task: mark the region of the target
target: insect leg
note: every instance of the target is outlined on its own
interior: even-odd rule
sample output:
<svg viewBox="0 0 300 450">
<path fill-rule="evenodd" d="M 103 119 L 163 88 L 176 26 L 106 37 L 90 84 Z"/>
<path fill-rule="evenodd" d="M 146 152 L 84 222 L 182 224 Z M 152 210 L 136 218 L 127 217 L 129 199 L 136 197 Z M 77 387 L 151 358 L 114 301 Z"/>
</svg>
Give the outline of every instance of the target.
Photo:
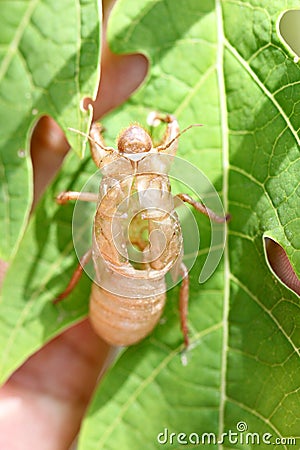
<svg viewBox="0 0 300 450">
<path fill-rule="evenodd" d="M 186 350 L 189 344 L 188 329 L 187 321 L 188 311 L 189 288 L 189 277 L 187 268 L 184 263 L 181 263 L 180 268 L 181 273 L 182 277 L 182 283 L 180 288 L 179 299 L 180 320 L 181 324 L 181 328 L 184 338 L 184 342 Z"/>
<path fill-rule="evenodd" d="M 94 123 L 90 130 L 90 149 L 92 158 L 95 163 L 97 167 L 101 168 L 103 159 L 108 155 L 115 152 L 114 148 L 110 147 L 106 147 L 104 144 L 104 140 L 102 134 L 103 129 L 102 125 L 98 123 Z"/>
<path fill-rule="evenodd" d="M 82 275 L 83 271 L 83 267 L 88 263 L 90 259 L 92 254 L 92 250 L 90 248 L 80 259 L 80 261 L 69 282 L 65 290 L 52 302 L 56 304 L 68 296 L 72 291 L 75 287 L 79 281 Z"/>
<path fill-rule="evenodd" d="M 160 121 L 168 124 L 166 131 L 161 141 L 156 148 L 158 152 L 163 152 L 170 147 L 168 154 L 175 155 L 178 145 L 178 138 L 187 131 L 193 127 L 203 126 L 200 124 L 192 124 L 183 129 L 180 133 L 179 130 L 179 126 L 176 118 L 172 115 L 168 114 L 164 115 L 154 112 L 153 112 L 148 115 L 147 121 L 149 125 L 154 126 Z"/>
<path fill-rule="evenodd" d="M 224 216 L 220 216 L 208 208 L 202 203 L 198 201 L 195 200 L 187 194 L 181 193 L 175 196 L 176 199 L 176 197 L 187 203 L 188 203 L 193 206 L 196 210 L 207 216 L 215 222 L 219 223 L 223 223 L 228 221 L 230 220 L 230 216 L 231 215 L 227 214 Z"/>
<path fill-rule="evenodd" d="M 77 200 L 89 202 L 97 202 L 98 200 L 98 194 L 94 193 L 82 192 L 66 191 L 68 192 L 61 192 L 56 198 L 56 202 L 59 204 L 64 204 L 72 200 Z"/>
<path fill-rule="evenodd" d="M 102 125 L 98 123 L 94 123 L 91 128 L 89 135 L 73 128 L 67 128 L 71 131 L 83 136 L 89 140 L 90 144 L 91 156 L 97 167 L 102 168 L 102 162 L 105 157 L 108 159 L 108 162 L 112 162 L 110 156 L 115 153 L 114 147 L 106 147 L 104 144 L 103 138 L 101 133 L 103 129 Z"/>
<path fill-rule="evenodd" d="M 169 114 L 163 115 L 155 112 L 151 112 L 148 117 L 148 123 L 153 126 L 159 121 L 167 124 L 167 128 L 163 137 L 161 141 L 156 148 L 159 152 L 164 150 L 169 147 L 173 144 L 169 152 L 171 154 L 175 154 L 177 149 L 178 143 L 176 140 L 176 138 L 179 132 L 179 126 L 175 116 Z"/>
</svg>

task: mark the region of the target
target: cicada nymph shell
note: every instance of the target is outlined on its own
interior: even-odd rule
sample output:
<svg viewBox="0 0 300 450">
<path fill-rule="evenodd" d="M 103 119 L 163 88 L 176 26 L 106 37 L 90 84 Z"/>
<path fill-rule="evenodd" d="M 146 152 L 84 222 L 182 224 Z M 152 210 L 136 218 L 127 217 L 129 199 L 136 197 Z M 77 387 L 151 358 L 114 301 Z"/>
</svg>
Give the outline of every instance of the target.
<svg viewBox="0 0 300 450">
<path fill-rule="evenodd" d="M 95 275 L 90 302 L 90 320 L 97 334 L 113 345 L 127 346 L 139 341 L 150 333 L 160 318 L 164 307 L 167 287 L 165 277 L 169 271 L 174 281 L 182 274 L 182 282 L 179 295 L 181 323 L 185 347 L 188 345 L 187 308 L 189 292 L 188 268 L 182 263 L 183 249 L 182 232 L 171 192 L 168 174 L 176 153 L 179 135 L 198 124 L 189 126 L 180 133 L 176 118 L 168 114 L 164 116 L 154 112 L 149 115 L 149 124 L 153 125 L 158 121 L 166 124 L 166 131 L 160 145 L 154 146 L 150 135 L 138 124 L 131 125 L 121 132 L 117 142 L 117 149 L 105 146 L 101 135 L 102 127 L 98 123 L 92 126 L 89 138 L 92 158 L 102 173 L 103 177 L 100 184 L 99 195 L 88 192 L 63 192 L 57 197 L 57 201 L 62 204 L 70 200 L 81 200 L 87 202 L 98 202 L 94 219 L 92 250 L 88 251 L 82 256 L 78 267 L 64 292 L 55 299 L 54 304 L 66 297 L 78 282 L 83 267 L 92 255 Z M 225 223 L 229 216 L 220 216 L 187 194 L 182 193 L 175 196 L 177 201 L 186 202 L 217 223 Z"/>
<path fill-rule="evenodd" d="M 166 293 L 165 275 L 176 264 L 180 263 L 182 254 L 182 238 L 180 225 L 175 211 L 168 178 L 165 174 L 150 172 L 151 155 L 148 156 L 148 172 L 144 172 L 147 159 L 143 160 L 144 165 L 135 164 L 135 170 L 128 174 L 129 168 L 125 161 L 120 174 L 121 164 L 110 163 L 110 174 L 102 179 L 94 226 L 93 258 L 96 272 L 96 282 L 93 286 L 90 304 L 90 318 L 94 329 L 110 343 L 116 345 L 131 345 L 148 335 L 160 319 L 165 303 Z"/>
</svg>

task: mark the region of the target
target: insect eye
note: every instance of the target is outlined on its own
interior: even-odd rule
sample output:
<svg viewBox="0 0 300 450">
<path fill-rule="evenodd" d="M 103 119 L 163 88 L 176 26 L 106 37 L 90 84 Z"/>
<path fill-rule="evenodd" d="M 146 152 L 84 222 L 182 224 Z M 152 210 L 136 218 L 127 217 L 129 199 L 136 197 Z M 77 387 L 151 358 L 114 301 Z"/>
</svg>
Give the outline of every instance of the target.
<svg viewBox="0 0 300 450">
<path fill-rule="evenodd" d="M 142 128 L 138 126 L 131 126 L 123 131 L 120 135 L 118 141 L 118 149 L 120 153 L 142 153 L 150 151 L 152 147 L 152 142 L 150 137 L 148 133 Z"/>
</svg>

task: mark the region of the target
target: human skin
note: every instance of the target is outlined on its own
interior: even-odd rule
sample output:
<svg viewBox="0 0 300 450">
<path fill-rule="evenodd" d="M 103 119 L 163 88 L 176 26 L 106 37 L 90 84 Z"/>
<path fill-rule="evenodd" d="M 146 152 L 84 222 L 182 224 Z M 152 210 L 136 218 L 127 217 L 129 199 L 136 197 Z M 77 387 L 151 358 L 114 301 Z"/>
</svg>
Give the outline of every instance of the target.
<svg viewBox="0 0 300 450">
<path fill-rule="evenodd" d="M 54 339 L 27 360 L 10 378 L 0 390 L 0 449 L 11 450 L 67 450 L 74 440 L 80 427 L 81 421 L 97 381 L 102 371 L 114 355 L 113 349 L 93 332 L 88 320 L 85 320 L 69 329 Z M 143 80 L 147 71 L 147 60 L 141 55 L 119 56 L 112 54 L 104 42 L 101 66 L 101 80 L 96 100 L 93 104 L 95 121 L 124 101 Z M 34 174 L 34 205 L 58 170 L 69 148 L 65 135 L 52 118 L 43 116 L 33 131 L 31 143 L 31 152 Z M 104 6 L 104 19 L 105 22 L 113 2 L 105 1 Z M 3 263 L 0 268 L 0 276 L 4 274 L 6 267 Z"/>
</svg>

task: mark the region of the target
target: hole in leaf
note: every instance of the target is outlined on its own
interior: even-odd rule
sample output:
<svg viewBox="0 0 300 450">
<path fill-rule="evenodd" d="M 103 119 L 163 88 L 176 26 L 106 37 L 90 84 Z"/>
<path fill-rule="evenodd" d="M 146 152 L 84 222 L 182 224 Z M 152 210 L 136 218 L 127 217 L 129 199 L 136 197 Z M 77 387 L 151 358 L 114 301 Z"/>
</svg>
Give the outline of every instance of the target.
<svg viewBox="0 0 300 450">
<path fill-rule="evenodd" d="M 36 124 L 32 132 L 30 148 L 33 168 L 34 188 L 34 198 L 33 207 L 57 172 L 65 156 L 69 149 L 69 145 L 64 133 L 57 123 L 49 116 L 44 115 L 40 118 Z"/>
<path fill-rule="evenodd" d="M 88 97 L 82 99 L 81 106 L 86 111 L 90 105 L 93 107 L 93 121 L 97 121 L 106 113 L 125 102 L 131 95 L 141 84 L 147 75 L 149 63 L 147 58 L 142 54 L 137 53 L 133 54 L 117 54 L 112 52 L 107 42 L 106 32 L 110 14 L 117 0 L 103 0 L 103 17 L 102 40 L 101 63 L 101 77 L 97 94 L 95 99 Z"/>
<path fill-rule="evenodd" d="M 300 10 L 286 10 L 281 16 L 279 20 L 279 33 L 286 46 L 290 49 L 290 51 L 296 55 L 294 61 L 298 63 L 300 56 Z"/>
<path fill-rule="evenodd" d="M 264 240 L 267 258 L 272 270 L 277 277 L 289 288 L 299 295 L 300 295 L 300 281 L 295 272 L 289 260 L 285 251 L 278 243 L 273 240 L 269 238 L 265 238 Z"/>
<path fill-rule="evenodd" d="M 104 49 L 102 57 L 101 78 L 97 94 L 95 101 L 87 97 L 82 100 L 82 107 L 87 110 L 89 105 L 92 105 L 94 112 L 94 116 L 93 120 L 97 120 L 109 111 L 123 103 L 130 97 L 133 92 L 137 90 L 144 80 L 148 71 L 148 60 L 143 54 L 117 55 L 113 53 L 104 44 Z"/>
</svg>

